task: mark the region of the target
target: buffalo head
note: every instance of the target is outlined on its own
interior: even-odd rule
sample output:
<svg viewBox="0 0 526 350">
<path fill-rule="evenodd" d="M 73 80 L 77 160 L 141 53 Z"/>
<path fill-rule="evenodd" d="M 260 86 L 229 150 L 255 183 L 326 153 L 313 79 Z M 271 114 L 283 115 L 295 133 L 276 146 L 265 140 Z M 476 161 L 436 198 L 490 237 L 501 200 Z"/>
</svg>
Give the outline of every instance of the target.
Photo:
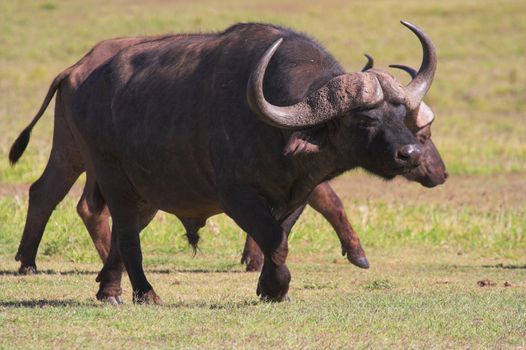
<svg viewBox="0 0 526 350">
<path fill-rule="evenodd" d="M 430 87 L 435 73 L 437 63 L 436 50 L 430 38 L 419 28 L 402 20 L 403 24 L 416 34 L 422 45 L 424 54 L 420 69 L 408 85 L 404 86 L 386 71 L 371 68 L 361 72 L 343 74 L 335 77 L 294 105 L 286 106 L 276 106 L 266 100 L 263 93 L 263 79 L 267 65 L 283 39 L 279 39 L 265 51 L 251 75 L 247 87 L 247 99 L 250 107 L 264 122 L 280 128 L 296 130 L 308 134 L 300 137 L 308 144 L 310 139 L 316 147 L 323 144 L 332 145 L 346 168 L 358 165 L 373 173 L 388 179 L 400 174 L 406 174 L 419 166 L 424 151 L 410 127 L 422 128 L 430 124 L 429 114 L 421 112 L 423 99 Z M 324 136 L 328 142 L 320 141 Z M 303 147 L 307 150 L 313 147 Z"/>
<path fill-rule="evenodd" d="M 445 165 L 434 143 L 431 138 L 431 125 L 435 118 L 433 111 L 426 103 L 422 101 L 417 112 L 421 115 L 416 119 L 428 124 L 421 126 L 416 125 L 415 118 L 407 118 L 406 123 L 410 129 L 414 132 L 417 139 L 422 149 L 422 153 L 420 165 L 403 176 L 409 180 L 418 182 L 426 187 L 434 187 L 444 183 L 448 177 Z M 403 65 L 390 65 L 390 67 L 397 68 L 404 70 L 414 79 L 418 72 L 413 68 Z M 371 57 L 367 55 L 368 62 L 364 69 L 368 69 L 372 68 L 373 62 Z"/>
</svg>

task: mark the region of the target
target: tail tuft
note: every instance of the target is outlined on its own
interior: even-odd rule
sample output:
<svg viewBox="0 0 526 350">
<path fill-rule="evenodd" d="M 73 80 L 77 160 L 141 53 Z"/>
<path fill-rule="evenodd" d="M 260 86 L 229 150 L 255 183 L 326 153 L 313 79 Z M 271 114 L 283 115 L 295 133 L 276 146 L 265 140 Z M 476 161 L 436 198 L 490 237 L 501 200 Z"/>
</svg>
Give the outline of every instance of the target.
<svg viewBox="0 0 526 350">
<path fill-rule="evenodd" d="M 198 243 L 200 239 L 200 237 L 198 233 L 191 233 L 187 232 L 186 235 L 188 242 L 192 247 L 194 252 L 194 256 L 196 254 L 198 247 Z"/>
<path fill-rule="evenodd" d="M 15 165 L 24 152 L 29 142 L 32 128 L 32 126 L 28 126 L 21 133 L 13 144 L 10 150 L 9 155 L 9 160 L 11 165 Z"/>
</svg>

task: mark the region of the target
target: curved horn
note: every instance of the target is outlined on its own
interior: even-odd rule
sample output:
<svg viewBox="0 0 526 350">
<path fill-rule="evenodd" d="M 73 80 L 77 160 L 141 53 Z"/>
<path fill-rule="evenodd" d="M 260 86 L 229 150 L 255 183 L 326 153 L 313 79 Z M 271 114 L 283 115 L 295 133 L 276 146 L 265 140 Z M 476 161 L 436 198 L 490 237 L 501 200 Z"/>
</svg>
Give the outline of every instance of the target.
<svg viewBox="0 0 526 350">
<path fill-rule="evenodd" d="M 437 64 L 437 58 L 436 49 L 430 38 L 418 27 L 406 21 L 401 21 L 401 23 L 412 31 L 417 36 L 421 43 L 423 50 L 423 57 L 422 62 L 417 74 L 408 85 L 404 88 L 406 92 L 408 108 L 412 110 L 418 107 L 420 103 L 429 89 L 433 80 Z"/>
<path fill-rule="evenodd" d="M 416 115 L 414 113 L 413 122 L 417 129 L 420 129 L 432 123 L 435 117 L 434 113 L 428 105 L 423 101 L 419 105 Z M 393 64 L 388 67 L 397 68 L 403 70 L 406 72 L 414 79 L 418 73 L 414 68 L 407 66 L 403 65 Z"/>
<path fill-rule="evenodd" d="M 361 71 L 363 72 L 368 70 L 374 67 L 374 59 L 370 55 L 366 54 L 363 55 L 367 58 L 367 62 L 366 64 L 362 69 Z"/>
<path fill-rule="evenodd" d="M 277 106 L 270 103 L 264 98 L 263 85 L 264 77 L 267 66 L 272 57 L 284 39 L 280 38 L 267 49 L 257 64 L 248 81 L 247 88 L 247 101 L 251 110 L 259 116 L 264 122 L 277 127 L 287 129 L 302 129 L 320 124 L 343 114 L 352 109 L 375 104 L 383 99 L 383 93 L 379 83 L 374 74 L 365 73 L 361 72 L 336 76 L 319 89 L 311 93 L 303 100 L 293 105 L 287 106 Z"/>
<path fill-rule="evenodd" d="M 411 77 L 413 79 L 417 76 L 418 72 L 413 68 L 405 65 L 391 64 L 393 65 L 389 65 L 389 67 L 394 68 L 400 69 L 408 73 Z"/>
</svg>

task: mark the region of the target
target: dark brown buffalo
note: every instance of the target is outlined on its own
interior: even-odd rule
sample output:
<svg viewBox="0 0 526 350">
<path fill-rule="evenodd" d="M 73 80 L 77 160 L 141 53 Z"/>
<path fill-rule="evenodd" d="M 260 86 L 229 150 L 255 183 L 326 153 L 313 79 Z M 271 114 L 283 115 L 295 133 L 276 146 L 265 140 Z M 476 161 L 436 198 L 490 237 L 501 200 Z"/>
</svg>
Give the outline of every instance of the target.
<svg viewBox="0 0 526 350">
<path fill-rule="evenodd" d="M 288 290 L 290 275 L 285 265 L 288 231 L 303 208 L 310 192 L 320 183 L 356 166 L 360 166 L 387 179 L 406 173 L 418 166 L 422 152 L 415 137 L 404 123 L 408 119 L 418 129 L 430 123 L 418 111 L 434 75 L 436 56 L 431 40 L 416 27 L 404 22 L 418 36 L 424 48 L 424 59 L 417 76 L 405 88 L 385 72 L 375 69 L 362 73 L 345 74 L 336 61 L 317 44 L 303 35 L 278 27 L 255 24 L 236 25 L 219 34 L 204 34 L 162 38 L 125 49 L 96 70 L 74 91 L 62 88 L 57 97 L 66 96 L 75 102 L 71 111 L 63 111 L 70 130 L 89 171 L 97 177 L 95 194 L 99 189 L 112 213 L 113 225 L 111 250 L 98 279 L 101 283 L 98 298 L 115 301 L 121 296 L 120 280 L 124 263 L 132 282 L 135 301 L 160 302 L 144 275 L 138 235 L 159 209 L 169 211 L 198 229 L 210 215 L 225 212 L 256 240 L 266 257 L 257 291 L 264 299 L 283 300 Z M 27 131 L 14 146 L 13 159 L 20 155 L 28 139 Z"/>
<path fill-rule="evenodd" d="M 78 146 L 72 143 L 73 139 L 67 136 L 72 132 L 67 128 L 55 129 L 55 140 L 62 143 L 53 145 L 51 160 L 60 158 L 62 163 L 59 168 L 53 160 L 49 164 L 43 177 L 32 187 L 32 193 L 43 193 L 39 196 L 32 195 L 29 199 L 29 209 L 24 232 L 16 257 L 21 263 L 19 271 L 22 275 L 36 272 L 35 258 L 47 219 L 51 213 L 75 180 L 66 169 L 75 169 L 77 174 L 85 170 L 84 162 L 80 156 L 80 151 L 72 152 Z M 348 220 L 341 201 L 328 183 L 324 182 L 314 189 L 308 200 L 308 204 L 325 217 L 333 227 L 337 234 L 342 246 L 342 255 L 346 256 L 351 263 L 362 268 L 368 268 L 369 264 L 360 243 L 359 238 Z M 35 117 L 28 130 L 32 127 L 41 116 L 57 90 L 67 85 L 72 92 L 95 69 L 124 48 L 143 42 L 159 40 L 160 37 L 133 37 L 106 40 L 98 44 L 77 63 L 63 72 L 54 80 L 39 112 Z M 90 180 L 77 206 L 77 210 L 88 230 L 100 257 L 104 262 L 109 251 L 110 240 L 109 213 L 102 197 L 97 193 L 89 193 L 97 188 L 92 185 L 95 180 Z M 447 176 L 444 165 L 430 137 L 430 124 L 421 129 L 417 130 L 415 134 L 423 149 L 420 165 L 403 176 L 430 188 L 443 182 Z M 263 264 L 263 255 L 253 240 L 248 235 L 241 261 L 247 265 L 247 271 L 259 271 Z M 55 105 L 57 125 L 65 125 L 61 111 L 70 110 L 69 101 L 63 98 L 59 102 L 67 106 Z M 197 232 L 188 232 L 187 236 L 191 244 L 195 247 L 199 239 Z M 363 71 L 373 68 L 373 59 L 368 55 L 368 62 Z M 396 66 L 408 71 L 414 77 L 417 72 L 404 66 Z M 51 178 L 56 180 L 54 186 L 47 185 Z M 90 179 L 94 179 L 94 174 L 88 174 Z M 63 150 L 69 150 L 66 154 Z"/>
</svg>

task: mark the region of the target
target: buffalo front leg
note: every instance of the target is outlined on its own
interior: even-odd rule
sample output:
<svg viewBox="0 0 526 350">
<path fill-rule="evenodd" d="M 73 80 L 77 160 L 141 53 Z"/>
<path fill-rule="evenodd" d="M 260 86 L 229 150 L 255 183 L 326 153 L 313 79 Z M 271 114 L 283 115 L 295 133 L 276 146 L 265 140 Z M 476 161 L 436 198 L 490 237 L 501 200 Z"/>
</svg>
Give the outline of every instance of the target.
<svg viewBox="0 0 526 350">
<path fill-rule="evenodd" d="M 351 263 L 361 268 L 369 268 L 369 264 L 364 251 L 361 246 L 359 237 L 352 227 L 348 219 L 341 201 L 327 181 L 318 185 L 311 194 L 308 200 L 308 204 L 314 209 L 324 216 L 326 220 L 330 223 L 338 235 L 342 248 L 342 255 L 346 256 Z"/>
<path fill-rule="evenodd" d="M 251 236 L 247 235 L 243 252 L 241 260 L 241 264 L 246 264 L 246 271 L 249 272 L 261 271 L 264 261 L 264 257 L 263 253 L 257 244 Z M 286 233 L 287 238 L 293 226 L 305 208 L 306 204 L 295 210 L 292 214 L 285 218 L 281 224 L 282 229 Z"/>
<path fill-rule="evenodd" d="M 249 233 L 264 254 L 264 263 L 257 287 L 257 293 L 264 301 L 282 301 L 287 299 L 287 294 L 291 278 L 290 272 L 285 264 L 288 252 L 287 237 L 286 233 L 278 222 L 273 216 L 266 200 L 254 190 L 250 188 L 233 186 L 228 188 L 221 197 L 222 205 L 225 213 L 231 217 L 244 231 Z"/>
</svg>

